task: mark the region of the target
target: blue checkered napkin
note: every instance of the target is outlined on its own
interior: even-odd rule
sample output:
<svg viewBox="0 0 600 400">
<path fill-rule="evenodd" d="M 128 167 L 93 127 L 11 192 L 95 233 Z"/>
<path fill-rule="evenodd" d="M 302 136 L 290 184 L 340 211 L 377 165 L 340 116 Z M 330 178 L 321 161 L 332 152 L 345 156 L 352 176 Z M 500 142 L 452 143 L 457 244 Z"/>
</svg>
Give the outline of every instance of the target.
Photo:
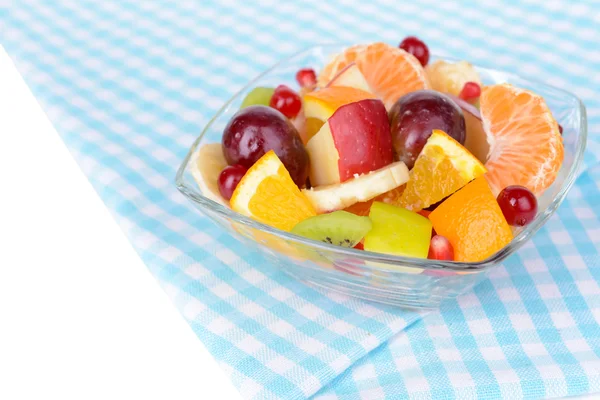
<svg viewBox="0 0 600 400">
<path fill-rule="evenodd" d="M 520 252 L 491 273 L 490 279 L 477 286 L 474 291 L 444 305 L 440 312 L 431 313 L 351 368 L 316 396 L 320 400 L 328 399 L 401 397 L 447 399 L 546 398 L 600 392 L 600 164 L 583 174 L 560 210 Z"/>
<path fill-rule="evenodd" d="M 587 105 L 590 137 L 585 166 L 596 165 L 600 151 L 600 104 L 597 91 L 600 86 L 599 10 L 594 1 L 573 3 L 539 0 L 504 2 L 484 0 L 468 4 L 424 0 L 417 2 L 340 0 L 292 2 L 190 1 L 164 2 L 112 1 L 96 2 L 27 0 L 13 3 L 1 15 L 0 39 L 79 163 L 148 266 L 201 339 L 246 398 L 304 398 L 316 393 L 322 398 L 497 398 L 503 396 L 536 398 L 598 391 L 598 258 L 598 166 L 585 172 L 555 218 L 527 245 L 474 290 L 417 323 L 418 314 L 318 292 L 285 276 L 196 213 L 172 186 L 174 172 L 193 140 L 219 107 L 248 80 L 284 56 L 321 41 L 364 42 L 382 40 L 393 43 L 408 34 L 419 34 L 438 55 L 450 55 L 538 79 L 577 93 Z M 393 341 L 369 353 L 392 337 Z"/>
</svg>

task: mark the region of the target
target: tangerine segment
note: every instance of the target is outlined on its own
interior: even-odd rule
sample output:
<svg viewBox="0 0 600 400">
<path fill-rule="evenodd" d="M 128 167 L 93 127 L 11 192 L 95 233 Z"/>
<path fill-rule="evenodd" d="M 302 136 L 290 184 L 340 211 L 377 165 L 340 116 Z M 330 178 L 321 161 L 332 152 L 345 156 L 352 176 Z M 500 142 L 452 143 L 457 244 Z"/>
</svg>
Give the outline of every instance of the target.
<svg viewBox="0 0 600 400">
<path fill-rule="evenodd" d="M 400 197 L 406 186 L 405 184 L 398 187 L 380 195 L 368 201 L 364 202 L 358 202 L 344 209 L 345 211 L 361 216 L 368 216 L 373 202 L 377 201 L 387 203 L 392 205 L 397 204 Z"/>
<path fill-rule="evenodd" d="M 488 171 L 486 177 L 494 194 L 498 194 L 505 187 L 511 185 L 523 185 L 538 196 L 553 183 L 563 162 L 564 152 L 562 137 L 558 129 L 558 125 L 543 98 L 529 91 L 515 87 L 509 84 L 498 84 L 484 87 L 480 99 L 481 116 L 490 147 L 489 157 L 485 165 Z"/>
<path fill-rule="evenodd" d="M 401 49 L 381 42 L 372 44 L 351 46 L 342 53 L 333 58 L 331 62 L 323 68 L 318 78 L 318 86 L 324 86 L 344 68 L 354 61 L 363 75 L 372 91 L 383 101 L 388 109 L 401 97 L 405 94 L 413 91 L 430 88 L 426 73 L 418 60 L 412 55 Z"/>
<path fill-rule="evenodd" d="M 436 203 L 453 193 L 474 179 L 484 174 L 486 170 L 482 163 L 459 143 L 441 130 L 434 130 L 416 161 L 414 166 L 410 173 L 409 180 L 402 195 L 395 204 L 413 211 L 417 211 Z"/>
<path fill-rule="evenodd" d="M 233 210 L 263 223 L 288 232 L 299 222 L 309 217 L 316 215 L 315 209 L 307 198 L 294 183 L 285 167 L 272 149 L 261 157 L 246 173 L 234 191 L 230 203 Z"/>
<path fill-rule="evenodd" d="M 497 252 L 510 242 L 513 237 L 512 232 L 485 178 L 479 177 L 451 196 L 429 214 L 429 218 L 432 222 L 436 233 L 445 236 L 451 243 L 454 249 L 455 261 L 472 262 L 482 261 Z"/>
</svg>

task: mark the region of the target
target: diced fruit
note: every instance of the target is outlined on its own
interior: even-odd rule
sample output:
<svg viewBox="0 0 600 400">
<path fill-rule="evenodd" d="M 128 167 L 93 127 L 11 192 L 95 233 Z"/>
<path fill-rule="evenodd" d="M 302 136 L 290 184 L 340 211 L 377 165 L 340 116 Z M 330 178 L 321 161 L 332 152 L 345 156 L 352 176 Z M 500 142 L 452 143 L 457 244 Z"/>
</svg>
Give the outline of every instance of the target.
<svg viewBox="0 0 600 400">
<path fill-rule="evenodd" d="M 367 45 L 358 45 L 349 47 L 342 53 L 333 58 L 331 62 L 323 68 L 318 77 L 318 85 L 324 88 L 339 72 L 350 64 L 355 62 L 364 77 L 369 87 L 384 103 L 388 109 L 392 106 L 394 102 L 407 93 L 417 90 L 430 88 L 425 72 L 419 61 L 411 54 L 399 48 L 383 43 L 375 43 Z"/>
<path fill-rule="evenodd" d="M 511 241 L 513 237 L 511 229 L 505 219 L 493 193 L 484 177 L 479 177 L 448 198 L 429 215 L 429 217 L 437 234 L 445 236 L 453 246 L 454 250 L 455 261 L 468 262 L 474 262 L 481 261 L 492 255 L 501 249 Z"/>
<path fill-rule="evenodd" d="M 469 63 L 465 61 L 461 61 L 454 63 L 447 62 L 442 60 L 439 60 L 427 66 L 425 70 L 432 89 L 442 92 L 458 96 L 467 82 L 472 82 L 476 83 L 481 87 L 482 83 L 477 70 Z"/>
<path fill-rule="evenodd" d="M 414 167 L 410 172 L 409 179 L 405 189 L 396 205 L 412 210 L 417 211 L 436 203 L 450 195 L 474 179 L 484 174 L 486 170 L 482 163 L 451 137 L 439 130 L 434 130 L 417 160 Z"/>
<path fill-rule="evenodd" d="M 369 99 L 375 99 L 376 96 L 368 92 L 354 88 L 341 86 L 326 88 L 320 90 L 307 93 L 304 97 L 304 112 L 306 117 L 307 131 L 307 138 L 308 140 L 314 136 L 328 119 L 342 106 L 362 100 Z"/>
<path fill-rule="evenodd" d="M 368 217 L 360 217 L 344 211 L 337 211 L 330 213 L 316 216 L 305 219 L 296 225 L 291 231 L 291 233 L 311 239 L 344 247 L 353 247 L 362 240 L 365 235 L 372 229 L 372 223 Z"/>
<path fill-rule="evenodd" d="M 408 210 L 380 202 L 374 202 L 371 207 L 369 216 L 373 224 L 371 231 L 365 236 L 364 243 L 364 250 L 388 254 L 421 258 L 426 258 L 428 253 L 431 235 L 432 224 L 430 220 L 418 214 Z"/>
<path fill-rule="evenodd" d="M 508 224 L 512 226 L 521 227 L 526 225 L 533 221 L 537 213 L 538 206 L 537 203 L 537 199 L 533 193 L 523 186 L 513 185 L 505 188 L 501 191 L 497 198 L 498 203 Z"/>
<path fill-rule="evenodd" d="M 269 106 L 272 96 L 275 90 L 274 88 L 262 87 L 256 87 L 251 91 L 247 94 L 242 103 L 240 108 L 244 108 L 253 105 L 260 105 Z"/>
<path fill-rule="evenodd" d="M 314 137 L 308 141 L 307 148 L 311 159 L 310 174 L 310 181 L 313 186 L 328 185 L 343 182 L 358 174 L 363 174 L 383 167 L 393 162 L 391 139 L 388 118 L 384 105 L 380 100 L 368 99 L 342 106 L 333 114 Z"/>
<path fill-rule="evenodd" d="M 191 163 L 192 166 L 191 171 L 192 175 L 197 183 L 201 192 L 205 197 L 222 204 L 226 203 L 225 199 L 221 196 L 218 185 L 218 178 L 222 170 L 227 166 L 227 162 L 224 157 L 222 147 L 220 143 L 210 143 L 202 146 L 196 154 L 195 158 Z"/>
<path fill-rule="evenodd" d="M 464 100 L 470 102 L 474 101 L 479 98 L 481 93 L 481 89 L 480 85 L 476 82 L 466 82 L 463 87 L 458 97 Z"/>
<path fill-rule="evenodd" d="M 390 111 L 392 141 L 397 160 L 405 162 L 409 169 L 413 167 L 414 163 L 435 128 L 445 132 L 461 144 L 465 142 L 465 119 L 459 106 L 450 98 L 444 94 L 429 90 L 422 90 L 405 95 L 396 102 Z"/>
<path fill-rule="evenodd" d="M 374 201 L 378 201 L 393 205 L 398 204 L 400 198 L 407 184 L 402 184 L 396 188 L 386 192 L 366 202 L 362 201 L 345 208 L 344 210 L 360 216 L 365 216 L 369 215 L 371 205 Z"/>
<path fill-rule="evenodd" d="M 335 76 L 332 79 L 327 85 L 327 87 L 350 87 L 359 89 L 370 93 L 371 91 L 368 84 L 366 80 L 360 71 L 356 63 L 352 63 L 343 69 Z"/>
<path fill-rule="evenodd" d="M 299 70 L 296 74 L 296 79 L 298 83 L 301 88 L 311 88 L 316 86 L 317 81 L 316 74 L 314 70 L 310 68 L 304 68 Z"/>
<path fill-rule="evenodd" d="M 220 194 L 226 199 L 229 200 L 231 197 L 235 189 L 247 171 L 247 168 L 239 164 L 237 164 L 232 166 L 228 166 L 223 169 L 218 178 L 218 186 Z"/>
<path fill-rule="evenodd" d="M 365 202 L 402 185 L 408 180 L 408 170 L 403 162 L 396 162 L 378 170 L 350 179 L 343 183 L 316 187 L 318 188 L 305 189 L 302 191 L 311 202 L 318 213 L 328 212 L 343 209 L 349 207 L 358 202 Z"/>
<path fill-rule="evenodd" d="M 486 177 L 492 189 L 493 193 L 497 194 L 504 188 L 511 185 L 525 186 L 535 194 L 539 195 L 554 182 L 563 161 L 564 151 L 562 138 L 558 129 L 558 125 L 543 98 L 529 91 L 506 84 L 499 84 L 484 87 L 480 99 L 480 109 L 484 128 L 490 144 L 489 156 L 485 165 L 488 171 Z"/>
<path fill-rule="evenodd" d="M 297 131 L 287 118 L 277 110 L 264 106 L 249 106 L 237 112 L 225 127 L 222 139 L 223 153 L 229 165 L 240 164 L 248 169 L 269 150 L 274 150 L 285 166 L 295 183 L 300 187 L 304 187 L 308 175 L 309 161 L 308 154 Z"/>
<path fill-rule="evenodd" d="M 271 98 L 269 105 L 273 108 L 279 111 L 287 117 L 290 118 L 294 118 L 300 111 L 302 107 L 302 101 L 299 95 L 294 91 L 290 88 L 285 85 L 279 85 L 275 90 Z"/>
<path fill-rule="evenodd" d="M 414 36 L 408 36 L 399 44 L 399 48 L 403 49 L 417 58 L 423 67 L 427 66 L 429 59 L 429 50 L 425 43 L 418 38 Z"/>
<path fill-rule="evenodd" d="M 488 137 L 484 130 L 480 112 L 476 107 L 466 101 L 454 96 L 450 96 L 462 109 L 466 125 L 466 137 L 464 145 L 466 149 L 470 151 L 475 157 L 483 163 L 487 162 L 490 147 L 488 141 Z"/>
<path fill-rule="evenodd" d="M 452 245 L 447 238 L 441 235 L 434 235 L 431 239 L 428 255 L 428 259 L 451 261 L 455 260 L 454 259 L 454 251 Z"/>
<path fill-rule="evenodd" d="M 272 149 L 261 157 L 248 171 L 237 186 L 231 198 L 230 203 L 233 210 L 263 223 L 285 231 L 289 231 L 302 220 L 317 215 L 311 203 L 299 189 L 290 176 L 284 165 Z"/>
</svg>

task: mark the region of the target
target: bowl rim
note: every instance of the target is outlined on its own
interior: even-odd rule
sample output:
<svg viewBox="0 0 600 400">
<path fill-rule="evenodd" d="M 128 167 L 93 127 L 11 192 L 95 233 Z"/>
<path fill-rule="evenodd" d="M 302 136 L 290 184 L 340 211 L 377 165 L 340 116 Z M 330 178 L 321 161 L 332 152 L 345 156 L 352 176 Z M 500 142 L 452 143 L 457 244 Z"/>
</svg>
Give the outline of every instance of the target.
<svg viewBox="0 0 600 400">
<path fill-rule="evenodd" d="M 545 87 L 576 100 L 579 113 L 579 122 L 580 130 L 577 140 L 573 163 L 559 191 L 542 213 L 538 214 L 534 220 L 521 231 L 505 247 L 482 261 L 474 262 L 445 261 L 390 255 L 351 248 L 342 247 L 301 237 L 278 229 L 251 219 L 205 196 L 197 190 L 186 185 L 184 176 L 199 144 L 219 116 L 227 110 L 231 103 L 253 86 L 262 78 L 283 65 L 315 50 L 330 47 L 342 48 L 352 44 L 338 43 L 324 43 L 306 48 L 282 59 L 252 79 L 231 97 L 211 118 L 193 143 L 177 171 L 175 178 L 175 184 L 178 190 L 191 201 L 230 220 L 273 235 L 291 242 L 353 258 L 373 262 L 363 266 L 372 270 L 393 273 L 399 271 L 395 264 L 404 268 L 437 269 L 474 272 L 487 269 L 498 264 L 516 251 L 536 233 L 554 213 L 563 201 L 578 176 L 578 172 L 582 164 L 587 140 L 587 119 L 585 105 L 576 95 L 563 89 L 532 79 L 508 72 L 473 64 L 476 68 L 504 76 L 509 79 L 525 81 Z M 432 59 L 440 59 L 452 61 L 460 61 L 453 57 L 432 55 Z"/>
</svg>

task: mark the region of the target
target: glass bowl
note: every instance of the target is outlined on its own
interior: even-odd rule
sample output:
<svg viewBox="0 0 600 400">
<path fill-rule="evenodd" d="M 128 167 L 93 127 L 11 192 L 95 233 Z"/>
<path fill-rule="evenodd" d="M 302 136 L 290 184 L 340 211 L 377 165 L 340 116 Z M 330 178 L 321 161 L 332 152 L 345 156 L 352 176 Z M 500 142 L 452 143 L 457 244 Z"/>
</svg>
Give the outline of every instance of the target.
<svg viewBox="0 0 600 400">
<path fill-rule="evenodd" d="M 321 45 L 310 48 L 280 62 L 250 82 L 221 108 L 204 129 L 189 151 L 177 173 L 176 184 L 179 190 L 203 213 L 244 244 L 264 254 L 266 258 L 283 270 L 295 277 L 316 286 L 372 301 L 412 308 L 436 308 L 443 300 L 452 298 L 468 290 L 485 277 L 490 270 L 516 251 L 538 231 L 559 206 L 573 184 L 584 154 L 587 125 L 584 105 L 577 97 L 563 90 L 497 70 L 477 67 L 484 84 L 507 82 L 542 95 L 564 130 L 564 162 L 556 180 L 539 199 L 539 213 L 531 224 L 515 233 L 514 240 L 488 259 L 476 263 L 448 262 L 387 255 L 336 246 L 299 237 L 252 220 L 205 196 L 194 179 L 192 173 L 198 150 L 203 144 L 219 142 L 225 125 L 238 110 L 245 95 L 256 86 L 275 86 L 284 83 L 294 88 L 296 70 L 305 67 L 319 69 L 327 63 L 332 55 L 341 52 L 347 45 Z"/>
</svg>

